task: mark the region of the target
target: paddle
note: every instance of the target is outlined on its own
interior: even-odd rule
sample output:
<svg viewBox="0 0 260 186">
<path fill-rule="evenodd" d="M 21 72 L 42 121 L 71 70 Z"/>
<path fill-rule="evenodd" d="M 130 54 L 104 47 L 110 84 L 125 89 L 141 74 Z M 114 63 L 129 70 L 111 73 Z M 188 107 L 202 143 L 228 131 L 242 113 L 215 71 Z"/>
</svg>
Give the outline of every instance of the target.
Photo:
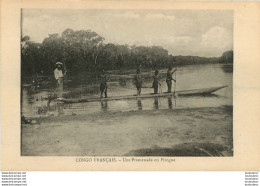
<svg viewBox="0 0 260 186">
<path fill-rule="evenodd" d="M 161 84 L 159 84 L 160 88 L 160 92 L 162 95 L 162 91 Z"/>
<path fill-rule="evenodd" d="M 174 89 L 174 94 L 175 94 L 177 83 L 177 74 L 176 76 L 177 72 L 177 68 L 176 67 L 175 76 L 175 82 L 174 80 L 175 84 Z"/>
<path fill-rule="evenodd" d="M 175 98 L 176 94 L 175 93 L 177 85 L 177 69 L 176 67 L 175 76 L 175 83 L 174 90 L 174 94 L 175 100 L 174 98 L 175 108 L 176 106 L 176 96 Z"/>
</svg>

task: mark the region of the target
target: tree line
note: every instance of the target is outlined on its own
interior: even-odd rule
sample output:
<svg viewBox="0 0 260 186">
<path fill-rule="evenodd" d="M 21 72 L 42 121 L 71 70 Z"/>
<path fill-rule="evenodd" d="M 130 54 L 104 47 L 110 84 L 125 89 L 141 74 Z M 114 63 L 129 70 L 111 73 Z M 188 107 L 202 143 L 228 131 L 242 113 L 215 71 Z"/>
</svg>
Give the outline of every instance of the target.
<svg viewBox="0 0 260 186">
<path fill-rule="evenodd" d="M 64 66 L 69 73 L 74 74 L 86 71 L 94 71 L 102 69 L 108 70 L 131 69 L 141 65 L 144 68 L 150 68 L 155 69 L 166 68 L 169 66 L 192 65 L 212 63 L 233 63 L 233 51 L 228 51 L 218 58 L 209 58 L 193 56 L 174 56 L 169 54 L 167 50 L 159 46 L 137 46 L 121 45 L 110 43 L 104 43 L 104 38 L 93 31 L 89 30 L 77 30 L 67 29 L 61 33 L 63 34 L 49 34 L 49 36 L 44 39 L 42 43 L 38 43 L 31 41 L 29 36 L 25 36 L 21 38 L 21 66 L 22 76 L 32 76 L 36 74 L 48 75 L 53 73 L 54 64 L 58 61 L 63 62 Z"/>
</svg>

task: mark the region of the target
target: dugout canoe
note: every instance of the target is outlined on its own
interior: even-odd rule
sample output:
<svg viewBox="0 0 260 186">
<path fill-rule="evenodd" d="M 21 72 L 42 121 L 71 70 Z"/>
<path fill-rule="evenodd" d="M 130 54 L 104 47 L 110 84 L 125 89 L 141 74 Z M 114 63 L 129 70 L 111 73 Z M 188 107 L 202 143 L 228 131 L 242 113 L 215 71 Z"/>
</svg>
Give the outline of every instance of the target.
<svg viewBox="0 0 260 186">
<path fill-rule="evenodd" d="M 55 100 L 60 102 L 67 103 L 75 103 L 88 102 L 107 101 L 117 100 L 132 99 L 144 98 L 161 97 L 180 96 L 202 95 L 207 95 L 212 93 L 216 91 L 224 88 L 228 86 L 220 86 L 218 87 L 207 88 L 201 89 L 186 90 L 176 91 L 174 95 L 174 93 L 160 93 L 156 94 L 152 93 L 148 94 L 141 94 L 140 96 L 134 95 L 121 96 L 117 96 L 105 98 L 93 97 L 72 99 L 60 98 L 59 98 Z"/>
<path fill-rule="evenodd" d="M 201 89 L 185 90 L 180 91 L 176 91 L 176 95 L 180 96 L 189 95 L 202 95 L 200 94 L 204 95 L 202 94 L 206 95 L 204 94 L 210 94 L 216 91 L 224 88 L 228 86 L 220 86 L 218 87 L 207 88 Z"/>
</svg>

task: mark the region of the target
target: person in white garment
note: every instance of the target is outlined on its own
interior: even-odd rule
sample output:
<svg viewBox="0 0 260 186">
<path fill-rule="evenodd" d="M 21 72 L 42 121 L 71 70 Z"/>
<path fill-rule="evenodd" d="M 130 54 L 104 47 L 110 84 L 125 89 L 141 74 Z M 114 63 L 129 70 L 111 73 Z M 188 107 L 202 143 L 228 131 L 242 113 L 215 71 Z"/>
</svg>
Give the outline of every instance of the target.
<svg viewBox="0 0 260 186">
<path fill-rule="evenodd" d="M 58 98 L 62 98 L 63 90 L 63 76 L 64 78 L 63 69 L 63 64 L 61 62 L 57 62 L 55 65 L 54 75 L 56 82 L 56 90 L 57 96 Z"/>
</svg>

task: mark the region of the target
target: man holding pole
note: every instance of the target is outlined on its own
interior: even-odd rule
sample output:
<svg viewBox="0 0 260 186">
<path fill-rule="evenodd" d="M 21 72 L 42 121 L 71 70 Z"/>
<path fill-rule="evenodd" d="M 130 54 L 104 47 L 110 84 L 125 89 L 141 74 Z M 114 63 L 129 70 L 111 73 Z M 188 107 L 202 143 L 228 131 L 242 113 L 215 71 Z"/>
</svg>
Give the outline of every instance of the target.
<svg viewBox="0 0 260 186">
<path fill-rule="evenodd" d="M 172 76 L 176 71 L 178 69 L 174 69 L 172 72 L 172 67 L 169 67 L 167 73 L 166 81 L 168 89 L 168 91 L 166 92 L 171 93 L 172 85 L 172 80 L 176 82 L 176 80 L 172 78 Z"/>
<path fill-rule="evenodd" d="M 136 85 L 137 91 L 137 92 L 138 97 L 141 93 L 142 84 L 142 80 L 141 71 L 139 67 L 138 67 L 136 71 L 136 74 L 134 78 L 134 84 Z"/>
<path fill-rule="evenodd" d="M 109 79 L 106 73 L 105 74 L 105 70 L 103 68 L 101 75 L 100 91 L 100 98 L 103 98 L 103 92 L 105 96 L 105 98 L 109 97 L 107 95 L 107 91 L 108 85 L 107 87 L 107 82 Z"/>
</svg>

